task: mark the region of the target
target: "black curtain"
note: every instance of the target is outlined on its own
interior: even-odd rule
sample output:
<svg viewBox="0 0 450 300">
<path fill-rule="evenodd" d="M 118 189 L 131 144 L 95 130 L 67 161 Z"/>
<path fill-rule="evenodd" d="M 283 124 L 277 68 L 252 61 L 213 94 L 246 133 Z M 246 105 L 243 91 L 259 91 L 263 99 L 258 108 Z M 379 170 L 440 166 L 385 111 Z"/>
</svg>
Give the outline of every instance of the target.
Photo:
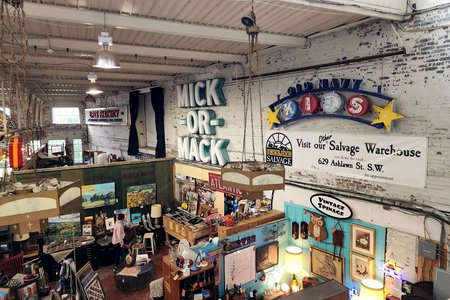
<svg viewBox="0 0 450 300">
<path fill-rule="evenodd" d="M 133 156 L 138 154 L 139 152 L 139 146 L 138 135 L 136 127 L 136 121 L 138 116 L 139 102 L 139 96 L 140 92 L 138 91 L 134 91 L 129 93 L 129 102 L 131 121 L 129 139 L 128 151 L 128 155 Z"/>
<path fill-rule="evenodd" d="M 160 87 L 155 88 L 151 89 L 151 99 L 152 105 L 155 115 L 155 121 L 157 136 L 157 141 L 155 153 L 155 158 L 162 158 L 166 157 L 165 144 L 164 121 L 164 89 Z"/>
</svg>

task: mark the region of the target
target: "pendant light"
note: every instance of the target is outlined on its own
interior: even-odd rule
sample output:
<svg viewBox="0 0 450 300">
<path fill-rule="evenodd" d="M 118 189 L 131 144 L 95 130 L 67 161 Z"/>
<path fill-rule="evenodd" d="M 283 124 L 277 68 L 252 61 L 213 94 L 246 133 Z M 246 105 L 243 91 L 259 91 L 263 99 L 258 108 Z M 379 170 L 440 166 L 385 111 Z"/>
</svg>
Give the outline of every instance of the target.
<svg viewBox="0 0 450 300">
<path fill-rule="evenodd" d="M 104 12 L 104 26 L 103 30 L 98 38 L 98 43 L 103 47 L 97 51 L 96 55 L 94 56 L 93 67 L 107 69 L 113 69 L 120 68 L 119 60 L 116 56 L 109 48 L 113 45 L 112 41 L 112 37 L 110 37 L 108 32 L 106 32 L 106 16 Z"/>
<path fill-rule="evenodd" d="M 261 153 L 263 158 L 265 157 L 264 152 L 261 107 L 261 87 L 259 66 L 258 36 L 260 29 L 256 23 L 256 15 L 254 11 L 254 1 L 252 0 L 251 12 L 248 15 L 241 18 L 241 22 L 245 26 L 246 32 L 249 38 L 248 61 L 248 81 L 247 98 L 244 97 L 244 128 L 243 137 L 242 160 L 233 162 L 226 163 L 221 169 L 221 179 L 224 186 L 240 189 L 245 197 L 249 199 L 256 199 L 262 196 L 263 191 L 272 190 L 284 189 L 285 181 L 285 170 L 283 165 L 266 162 L 256 161 L 255 138 L 255 132 L 252 88 L 254 78 L 256 74 L 258 80 L 257 85 L 259 102 L 261 145 Z M 248 113 L 250 114 L 252 145 L 252 160 L 247 160 L 245 154 L 246 146 L 247 124 L 247 117 Z M 256 54 L 256 70 L 253 65 L 254 54 Z"/>
<path fill-rule="evenodd" d="M 97 95 L 103 93 L 103 92 L 97 83 L 96 84 L 97 76 L 92 72 L 90 73 L 89 73 L 87 77 L 90 82 L 89 83 L 88 88 L 86 92 L 86 94 L 93 95 Z"/>
</svg>

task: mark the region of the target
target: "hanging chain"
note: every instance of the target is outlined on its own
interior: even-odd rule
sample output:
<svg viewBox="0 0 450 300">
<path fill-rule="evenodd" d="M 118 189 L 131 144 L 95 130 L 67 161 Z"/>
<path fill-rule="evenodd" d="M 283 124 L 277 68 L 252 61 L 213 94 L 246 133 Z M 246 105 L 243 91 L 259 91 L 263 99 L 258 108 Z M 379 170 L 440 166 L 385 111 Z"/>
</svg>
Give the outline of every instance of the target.
<svg viewBox="0 0 450 300">
<path fill-rule="evenodd" d="M 2 58 L 7 62 L 11 64 L 19 63 L 24 61 L 28 53 L 28 41 L 25 29 L 25 13 L 23 9 L 23 2 L 16 4 L 9 4 L 6 0 L 1 0 L 0 33 L 0 53 Z M 8 33 L 6 40 L 10 47 L 4 47 L 5 38 L 4 33 Z M 10 53 L 4 53 L 8 49 Z"/>
</svg>

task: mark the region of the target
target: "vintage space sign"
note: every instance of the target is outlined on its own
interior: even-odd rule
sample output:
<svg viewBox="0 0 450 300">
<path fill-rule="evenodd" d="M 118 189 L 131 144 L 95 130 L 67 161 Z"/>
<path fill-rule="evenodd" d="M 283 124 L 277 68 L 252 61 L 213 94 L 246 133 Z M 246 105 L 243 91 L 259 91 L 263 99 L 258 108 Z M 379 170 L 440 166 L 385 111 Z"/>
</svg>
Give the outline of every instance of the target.
<svg viewBox="0 0 450 300">
<path fill-rule="evenodd" d="M 337 219 L 348 219 L 352 217 L 353 213 L 350 207 L 345 203 L 339 199 L 333 196 L 325 194 L 316 194 L 312 196 L 311 195 L 310 200 L 311 204 L 319 211 L 324 214 L 330 217 Z"/>
<path fill-rule="evenodd" d="M 269 122 L 270 128 L 275 128 L 310 118 L 339 118 L 353 121 L 368 125 L 377 128 L 385 128 L 389 133 L 393 125 L 393 121 L 404 117 L 394 112 L 395 108 L 395 103 L 393 98 L 380 93 L 360 89 L 363 80 L 359 79 L 335 78 L 330 79 L 320 79 L 317 85 L 310 81 L 299 83 L 294 87 L 291 87 L 287 90 L 289 95 L 283 98 L 279 97 L 276 101 L 269 105 L 269 110 L 266 118 Z"/>
<path fill-rule="evenodd" d="M 206 163 L 210 163 L 214 165 L 223 165 L 229 161 L 227 147 L 230 140 L 213 137 L 216 133 L 216 127 L 220 127 L 224 125 L 224 120 L 217 117 L 215 111 L 207 108 L 217 106 L 224 106 L 226 103 L 222 88 L 224 81 L 223 77 L 199 82 L 180 85 L 176 87 L 177 91 L 178 107 L 189 109 L 185 117 L 180 118 L 180 125 L 186 126 L 190 135 L 178 137 L 178 158 Z"/>
</svg>

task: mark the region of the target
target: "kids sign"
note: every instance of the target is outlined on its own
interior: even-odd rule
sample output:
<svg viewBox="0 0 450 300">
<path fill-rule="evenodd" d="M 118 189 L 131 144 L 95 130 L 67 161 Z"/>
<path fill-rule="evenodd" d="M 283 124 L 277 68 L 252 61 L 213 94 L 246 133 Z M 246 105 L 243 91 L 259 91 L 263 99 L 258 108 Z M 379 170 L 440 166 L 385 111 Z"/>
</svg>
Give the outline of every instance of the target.
<svg viewBox="0 0 450 300">
<path fill-rule="evenodd" d="M 219 78 L 199 82 L 180 85 L 177 86 L 177 93 L 178 107 L 189 109 L 185 117 L 180 120 L 180 124 L 186 126 L 190 134 L 189 136 L 178 137 L 178 158 L 184 159 L 217 165 L 223 165 L 229 161 L 227 149 L 230 140 L 211 137 L 216 134 L 216 127 L 224 126 L 224 120 L 216 117 L 215 111 L 207 107 L 222 106 L 226 104 L 222 89 L 224 79 Z"/>
<path fill-rule="evenodd" d="M 269 105 L 269 112 L 266 118 L 269 122 L 270 127 L 278 127 L 309 118 L 326 117 L 346 119 L 362 123 L 377 128 L 381 128 L 386 127 L 387 132 L 391 132 L 392 122 L 397 119 L 403 118 L 403 116 L 394 112 L 395 103 L 393 98 L 377 93 L 360 89 L 362 83 L 361 79 L 334 78 L 332 79 L 320 79 L 317 85 L 312 82 L 308 82 L 298 83 L 295 87 L 291 87 L 287 90 L 289 95 L 276 101 Z M 374 100 L 378 105 L 375 105 Z"/>
</svg>

